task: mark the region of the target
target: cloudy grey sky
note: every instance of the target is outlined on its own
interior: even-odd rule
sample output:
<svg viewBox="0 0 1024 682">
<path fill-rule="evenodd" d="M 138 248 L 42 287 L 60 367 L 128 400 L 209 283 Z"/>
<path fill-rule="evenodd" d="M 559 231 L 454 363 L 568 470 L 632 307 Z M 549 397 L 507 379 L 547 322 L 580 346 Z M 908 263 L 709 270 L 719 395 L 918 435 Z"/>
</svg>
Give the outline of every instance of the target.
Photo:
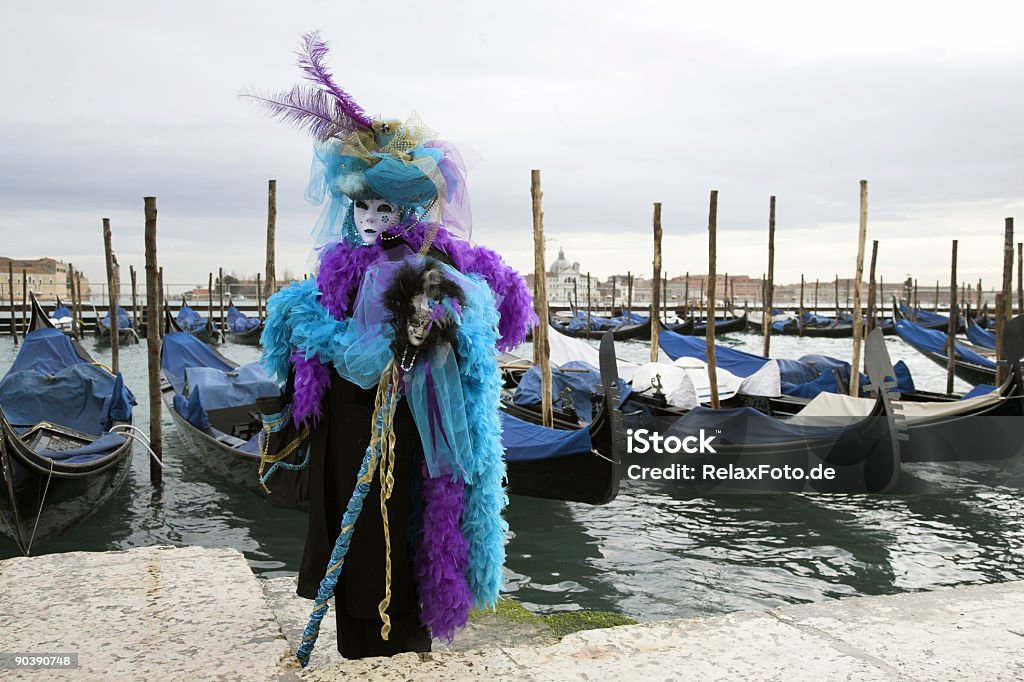
<svg viewBox="0 0 1024 682">
<path fill-rule="evenodd" d="M 708 192 L 719 189 L 719 271 L 759 275 L 766 268 L 769 195 L 778 195 L 777 282 L 853 275 L 860 178 L 870 181 L 869 238 L 880 240 L 879 268 L 889 282 L 912 272 L 923 281 L 948 280 L 950 241 L 960 239 L 960 279 L 994 284 L 1000 270 L 1003 219 L 1016 215 L 1024 239 L 1024 79 L 1023 5 L 1010 2 L 719 2 L 384 2 L 37 2 L 0 1 L 0 77 L 6 94 L 0 114 L 0 255 L 70 259 L 96 281 L 102 279 L 101 217 L 111 217 L 121 263 L 143 266 L 142 196 L 158 196 L 160 257 L 170 283 L 200 283 L 211 269 L 253 274 L 263 266 L 267 178 L 278 179 L 278 268 L 302 272 L 319 209 L 302 201 L 311 156 L 308 137 L 262 115 L 237 95 L 242 89 L 283 90 L 299 80 L 293 53 L 303 32 L 316 28 L 331 43 L 334 77 L 372 114 L 401 118 L 414 111 L 473 160 L 469 176 L 477 242 L 492 246 L 523 271 L 533 269 L 529 169 L 542 169 L 549 263 L 560 248 L 596 275 L 650 270 L 651 202 L 662 201 L 667 274 L 706 271 Z"/>
</svg>

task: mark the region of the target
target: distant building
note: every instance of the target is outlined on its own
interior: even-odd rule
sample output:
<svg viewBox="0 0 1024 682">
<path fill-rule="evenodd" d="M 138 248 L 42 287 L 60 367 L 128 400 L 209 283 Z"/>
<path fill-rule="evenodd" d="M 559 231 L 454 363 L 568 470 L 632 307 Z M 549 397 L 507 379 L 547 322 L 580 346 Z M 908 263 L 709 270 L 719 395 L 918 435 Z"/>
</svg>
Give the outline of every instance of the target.
<svg viewBox="0 0 1024 682">
<path fill-rule="evenodd" d="M 69 303 L 71 299 L 67 264 L 52 258 L 28 259 L 16 259 L 0 256 L 0 300 L 11 302 L 11 286 L 9 274 L 13 274 L 14 301 L 21 302 L 24 281 L 27 285 L 27 290 L 32 293 L 41 301 L 55 301 L 58 297 L 64 302 Z M 86 277 L 81 276 L 81 292 L 84 300 L 89 300 L 91 293 L 90 285 Z"/>
</svg>

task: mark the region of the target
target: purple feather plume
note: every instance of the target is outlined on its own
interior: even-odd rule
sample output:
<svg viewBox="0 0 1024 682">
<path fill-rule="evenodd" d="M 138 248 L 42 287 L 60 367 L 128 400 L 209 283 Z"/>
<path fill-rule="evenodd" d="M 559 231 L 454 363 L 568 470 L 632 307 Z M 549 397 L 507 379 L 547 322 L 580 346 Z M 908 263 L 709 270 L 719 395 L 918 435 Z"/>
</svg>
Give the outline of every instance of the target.
<svg viewBox="0 0 1024 682">
<path fill-rule="evenodd" d="M 350 129 L 345 123 L 346 116 L 342 111 L 333 95 L 322 90 L 296 85 L 289 91 L 267 96 L 251 93 L 243 93 L 243 96 L 255 99 L 266 112 L 270 115 L 309 133 L 319 140 L 324 141 Z"/>
<path fill-rule="evenodd" d="M 423 523 L 416 555 L 415 567 L 421 607 L 420 620 L 430 631 L 434 638 L 451 641 L 457 629 L 465 625 L 474 600 L 466 575 L 469 558 L 469 545 L 463 534 L 460 526 L 464 504 L 464 484 L 460 477 L 454 481 L 446 476 L 431 478 L 424 462 L 423 469 L 423 488 L 424 502 Z"/>
<path fill-rule="evenodd" d="M 334 83 L 333 79 L 323 62 L 328 52 L 328 46 L 326 42 L 321 40 L 319 32 L 315 31 L 303 35 L 302 48 L 296 53 L 299 57 L 298 64 L 305 74 L 306 79 L 313 83 L 321 89 L 333 95 L 337 103 L 339 112 L 344 114 L 346 121 L 352 124 L 344 127 L 354 131 L 360 127 L 366 129 L 372 128 L 373 122 L 351 96 Z"/>
</svg>

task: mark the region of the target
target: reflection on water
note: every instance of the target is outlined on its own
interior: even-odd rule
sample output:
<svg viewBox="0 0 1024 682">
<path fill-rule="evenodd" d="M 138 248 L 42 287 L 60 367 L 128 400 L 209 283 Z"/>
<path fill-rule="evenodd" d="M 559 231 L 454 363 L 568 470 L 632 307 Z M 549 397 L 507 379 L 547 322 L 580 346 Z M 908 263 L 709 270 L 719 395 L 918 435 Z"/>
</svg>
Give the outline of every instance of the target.
<svg viewBox="0 0 1024 682">
<path fill-rule="evenodd" d="M 932 494 L 894 496 L 733 495 L 714 498 L 689 498 L 668 486 L 626 484 L 617 500 L 603 508 L 514 497 L 507 512 L 512 537 L 508 546 L 508 590 L 526 603 L 543 611 L 583 608 L 615 610 L 646 620 L 765 608 L 860 594 L 881 594 L 965 584 L 1024 579 L 1024 460 L 993 463 L 907 465 L 903 476 L 929 483 Z M 166 413 L 164 417 L 165 485 L 155 490 L 148 482 L 148 457 L 137 447 L 130 480 L 108 505 L 68 533 L 39 548 L 46 552 L 119 549 L 152 544 L 230 546 L 243 551 L 256 574 L 272 577 L 295 574 L 302 545 L 306 522 L 302 513 L 272 508 L 250 492 L 234 488 L 209 473 L 184 447 Z M 121 349 L 122 371 L 138 398 L 137 424 L 148 431 L 145 344 Z M 940 390 L 945 382 L 943 370 L 895 339 L 886 344 L 894 360 L 906 359 L 920 388 Z M 773 340 L 773 354 L 790 358 L 813 352 L 848 357 L 849 340 L 782 338 Z M 228 344 L 223 352 L 241 363 L 257 359 L 259 349 Z M 650 353 L 646 344 L 622 343 L 618 355 L 641 361 Z M 727 342 L 757 353 L 761 337 L 731 334 Z M 16 351 L 8 338 L 0 339 L 0 368 L 8 367 Z M 13 543 L 0 538 L 0 558 L 18 555 Z M 99 361 L 109 362 L 109 349 L 93 349 L 89 340 L 85 344 Z"/>
</svg>

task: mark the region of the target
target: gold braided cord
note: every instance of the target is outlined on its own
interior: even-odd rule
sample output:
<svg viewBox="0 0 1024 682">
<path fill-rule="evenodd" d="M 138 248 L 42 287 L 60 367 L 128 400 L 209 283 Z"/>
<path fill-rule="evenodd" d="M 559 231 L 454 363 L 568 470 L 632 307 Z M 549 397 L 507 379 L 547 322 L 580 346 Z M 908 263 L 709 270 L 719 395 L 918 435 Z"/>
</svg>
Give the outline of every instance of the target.
<svg viewBox="0 0 1024 682">
<path fill-rule="evenodd" d="M 393 426 L 393 419 L 398 401 L 392 396 L 385 419 L 386 430 L 381 429 L 387 436 L 381 448 L 380 507 L 383 525 L 385 544 L 385 594 L 377 608 L 382 621 L 381 638 L 387 642 L 391 629 L 391 621 L 387 611 L 391 598 L 391 582 L 392 576 L 389 522 L 386 504 L 394 489 L 395 444 L 396 438 Z M 393 390 L 397 390 L 399 375 L 397 364 L 392 360 L 386 381 L 382 378 L 381 384 L 387 383 Z"/>
<path fill-rule="evenodd" d="M 270 431 L 275 424 L 265 424 L 263 430 L 259 433 L 260 458 L 260 462 L 258 470 L 258 476 L 262 486 L 266 493 L 271 494 L 270 490 L 262 480 L 265 468 L 269 465 L 272 465 L 284 459 L 294 452 L 306 439 L 310 433 L 310 428 L 306 427 L 299 436 L 294 439 L 277 454 L 269 454 Z"/>
</svg>

